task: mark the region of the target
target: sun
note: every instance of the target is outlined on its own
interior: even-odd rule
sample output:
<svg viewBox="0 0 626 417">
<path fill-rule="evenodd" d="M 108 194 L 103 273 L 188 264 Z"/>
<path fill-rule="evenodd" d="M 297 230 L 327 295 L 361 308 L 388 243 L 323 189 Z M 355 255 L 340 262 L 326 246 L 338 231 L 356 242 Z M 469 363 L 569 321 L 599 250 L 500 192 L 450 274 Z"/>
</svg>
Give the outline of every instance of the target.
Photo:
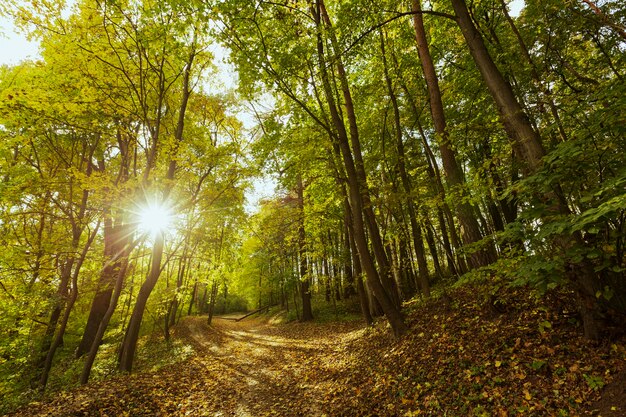
<svg viewBox="0 0 626 417">
<path fill-rule="evenodd" d="M 138 211 L 138 230 L 143 233 L 153 236 L 155 236 L 159 233 L 166 232 L 170 227 L 172 223 L 172 214 L 170 208 L 154 203 L 150 203 Z"/>
</svg>

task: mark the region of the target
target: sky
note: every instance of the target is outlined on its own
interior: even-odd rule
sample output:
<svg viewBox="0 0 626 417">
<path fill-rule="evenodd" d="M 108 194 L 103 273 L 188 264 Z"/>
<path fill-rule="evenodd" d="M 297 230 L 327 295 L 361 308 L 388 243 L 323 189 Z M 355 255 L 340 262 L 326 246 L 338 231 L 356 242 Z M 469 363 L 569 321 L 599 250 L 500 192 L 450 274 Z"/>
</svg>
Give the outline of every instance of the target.
<svg viewBox="0 0 626 417">
<path fill-rule="evenodd" d="M 38 43 L 34 42 L 28 41 L 24 35 L 15 32 L 15 27 L 10 19 L 0 15 L 0 64 L 7 64 L 12 65 L 17 64 L 21 61 L 27 59 L 32 59 L 38 57 Z"/>
</svg>

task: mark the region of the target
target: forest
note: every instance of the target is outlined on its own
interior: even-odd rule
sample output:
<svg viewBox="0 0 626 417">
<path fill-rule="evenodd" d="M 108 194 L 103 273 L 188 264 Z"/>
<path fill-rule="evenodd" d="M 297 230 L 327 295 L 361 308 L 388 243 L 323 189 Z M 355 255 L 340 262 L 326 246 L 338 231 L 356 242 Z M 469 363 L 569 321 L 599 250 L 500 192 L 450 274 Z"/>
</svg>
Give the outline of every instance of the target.
<svg viewBox="0 0 626 417">
<path fill-rule="evenodd" d="M 76 0 L 0 1 L 0 14 L 12 20 L 22 33 L 40 45 L 37 58 L 0 66 L 0 410 L 17 415 L 495 415 L 583 415 L 614 391 L 621 402 L 606 405 L 602 416 L 626 413 L 626 253 L 626 3 L 620 0 Z M 169 398 L 146 397 L 160 380 Z M 209 391 L 201 397 L 185 394 L 184 384 Z M 217 352 L 232 360 L 227 369 Z"/>
</svg>

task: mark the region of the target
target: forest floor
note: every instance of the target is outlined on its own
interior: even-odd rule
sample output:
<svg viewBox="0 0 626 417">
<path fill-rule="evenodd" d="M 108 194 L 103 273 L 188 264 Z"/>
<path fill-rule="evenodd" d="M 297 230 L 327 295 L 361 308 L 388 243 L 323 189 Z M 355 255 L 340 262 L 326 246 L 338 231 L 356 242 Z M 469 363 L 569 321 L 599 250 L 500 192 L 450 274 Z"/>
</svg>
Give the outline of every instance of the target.
<svg viewBox="0 0 626 417">
<path fill-rule="evenodd" d="M 557 295 L 549 296 L 540 304 L 524 290 L 504 290 L 479 303 L 471 286 L 452 291 L 447 302 L 431 301 L 407 306 L 407 320 L 412 330 L 400 340 L 395 342 L 383 321 L 368 329 L 358 322 L 330 323 L 275 323 L 276 316 L 249 318 L 239 322 L 217 318 L 208 326 L 204 317 L 189 317 L 176 326 L 174 337 L 193 347 L 194 355 L 157 371 L 121 376 L 54 395 L 51 399 L 30 405 L 15 412 L 11 416 L 263 416 L 444 416 L 581 415 L 626 416 L 626 340 L 622 334 L 600 344 L 585 341 L 568 305 Z"/>
</svg>

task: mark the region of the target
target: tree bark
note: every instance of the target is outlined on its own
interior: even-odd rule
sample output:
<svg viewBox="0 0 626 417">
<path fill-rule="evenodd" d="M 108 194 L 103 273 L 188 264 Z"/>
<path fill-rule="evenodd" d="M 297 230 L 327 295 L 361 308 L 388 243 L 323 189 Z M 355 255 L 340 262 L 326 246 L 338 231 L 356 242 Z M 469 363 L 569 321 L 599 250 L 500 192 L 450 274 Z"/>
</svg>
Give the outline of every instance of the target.
<svg viewBox="0 0 626 417">
<path fill-rule="evenodd" d="M 435 194 L 439 196 L 443 207 L 447 209 L 447 204 L 445 201 L 445 192 L 437 164 L 437 162 L 428 143 L 427 139 L 420 122 L 420 114 L 405 82 L 402 80 L 401 85 L 414 116 L 422 141 L 424 156 L 427 166 L 427 173 L 430 179 L 429 185 Z M 449 272 L 453 275 L 461 275 L 455 264 L 454 253 L 451 245 L 447 227 L 444 219 L 442 207 L 437 207 L 437 217 L 441 234 L 442 245 L 447 262 Z M 435 268 L 439 276 L 443 277 L 436 250 L 435 241 L 432 230 L 427 226 L 427 240 L 432 255 L 435 262 Z"/>
<path fill-rule="evenodd" d="M 128 258 L 132 248 L 128 243 L 120 255 L 121 263 L 119 271 L 118 269 L 117 277 L 110 302 L 106 312 L 101 321 L 93 341 L 86 358 L 80 378 L 80 384 L 86 384 L 87 382 L 100 345 L 111 318 L 116 309 L 126 275 L 129 263 Z"/>
<path fill-rule="evenodd" d="M 50 370 L 52 366 L 52 362 L 57 349 L 61 345 L 69 319 L 72 310 L 78 295 L 78 277 L 82 266 L 87 256 L 87 254 L 100 227 L 100 223 L 98 222 L 88 239 L 77 261 L 73 271 L 71 280 L 72 284 L 70 293 L 66 303 L 64 312 L 58 330 L 47 354 L 39 383 L 41 390 L 45 388 L 47 384 Z"/>
<path fill-rule="evenodd" d="M 152 252 L 152 259 L 150 269 L 145 281 L 142 285 L 138 293 L 133 310 L 118 357 L 118 368 L 120 371 L 131 372 L 135 352 L 142 320 L 148 298 L 157 282 L 161 272 L 160 268 L 164 250 L 164 237 L 163 232 L 157 232 Z"/>
<path fill-rule="evenodd" d="M 164 248 L 164 231 L 159 231 L 156 236 L 152 252 L 152 263 L 147 277 L 138 294 L 127 330 L 118 357 L 118 369 L 122 371 L 131 372 L 141 323 L 147 301 L 161 273 L 161 264 Z M 176 154 L 183 138 L 184 125 L 187 106 L 191 94 L 190 85 L 190 78 L 191 70 L 195 56 L 195 51 L 192 51 L 183 73 L 182 97 L 178 115 L 178 119 L 174 136 L 175 141 L 165 178 L 166 185 L 163 191 L 162 203 L 166 202 L 173 187 L 173 182 L 177 166 Z M 158 136 L 158 130 L 153 137 L 153 151 L 156 151 Z M 145 171 L 149 171 L 150 163 Z"/>
<path fill-rule="evenodd" d="M 300 284 L 300 290 L 302 302 L 302 316 L 301 321 L 309 321 L 313 320 L 313 316 L 311 303 L 310 282 L 310 277 L 308 272 L 307 259 L 307 252 L 304 219 L 304 188 L 302 179 L 299 175 L 297 186 L 298 221 L 298 234 L 299 256 Z"/>
<path fill-rule="evenodd" d="M 342 236 L 343 240 L 343 255 L 341 258 L 343 261 L 343 269 L 346 282 L 344 286 L 344 293 L 343 295 L 344 299 L 350 298 L 352 295 L 356 294 L 355 286 L 355 282 L 352 264 L 352 261 L 349 231 L 348 226 L 348 220 L 345 219 L 346 214 L 344 214 L 343 228 L 343 232 Z"/>
<path fill-rule="evenodd" d="M 464 0 L 451 0 L 459 25 L 475 63 L 496 104 L 502 122 L 528 175 L 537 171 L 542 166 L 542 159 L 545 154 L 539 134 L 533 129 L 527 116 L 515 96 L 511 86 L 505 79 L 495 64 L 488 51 L 482 38 L 473 23 Z M 591 339 L 599 339 L 599 325 L 596 317 L 597 301 L 595 297 L 595 284 L 594 279 L 596 275 L 590 265 L 584 261 L 577 264 L 571 264 L 567 266 L 567 276 L 579 296 L 581 313 L 583 320 L 585 336 Z M 566 215 L 570 213 L 558 184 L 556 184 L 553 191 L 541 196 L 551 212 Z M 565 252 L 575 244 L 584 244 L 578 232 L 570 236 L 560 235 L 554 237 L 554 242 L 561 251 Z"/>
<path fill-rule="evenodd" d="M 385 51 L 385 41 L 381 30 L 381 47 L 384 75 L 385 80 L 392 104 L 394 115 L 394 124 L 396 152 L 398 157 L 397 168 L 400 176 L 404 191 L 404 198 L 409 218 L 412 234 L 414 249 L 418 266 L 418 277 L 420 289 L 425 297 L 430 297 L 429 271 L 424 252 L 425 252 L 421 229 L 416 218 L 416 212 L 413 201 L 413 189 L 406 168 L 406 161 L 399 107 L 396 95 L 389 74 Z"/>
<path fill-rule="evenodd" d="M 361 311 L 364 319 L 368 326 L 373 324 L 373 319 L 370 310 L 369 299 L 366 288 L 363 284 L 362 274 L 361 259 L 354 240 L 354 229 L 350 205 L 347 194 L 344 187 L 341 188 L 344 190 L 344 222 L 346 227 L 348 248 L 352 256 L 353 264 L 354 266 L 355 278 Z"/>
<path fill-rule="evenodd" d="M 455 12 L 457 16 L 457 21 L 472 56 L 496 104 L 499 115 L 505 129 L 517 151 L 521 161 L 525 164 L 527 172 L 535 172 L 541 165 L 541 160 L 545 153 L 539 135 L 532 127 L 526 115 L 514 94 L 511 86 L 505 79 L 496 66 L 488 51 L 480 34 L 473 23 L 464 0 L 451 0 Z"/>
<path fill-rule="evenodd" d="M 121 266 L 120 251 L 125 245 L 128 237 L 121 234 L 122 226 L 118 224 L 114 225 L 109 210 L 105 210 L 104 217 L 104 247 L 105 263 L 100 275 L 97 288 L 96 293 L 92 302 L 87 322 L 80 342 L 75 353 L 76 357 L 79 358 L 89 351 L 101 322 L 109 306 L 117 276 Z"/>
<path fill-rule="evenodd" d="M 501 8 L 504 15 L 518 41 L 522 55 L 529 65 L 531 70 L 531 74 L 549 108 L 555 123 L 556 123 L 562 141 L 567 141 L 568 139 L 559 115 L 557 106 L 552 98 L 552 94 L 549 87 L 543 81 L 526 45 L 514 21 L 508 13 L 507 6 L 504 0 L 500 0 Z M 543 103 L 539 102 L 540 106 L 543 107 Z"/>
<path fill-rule="evenodd" d="M 211 325 L 213 316 L 214 314 L 215 305 L 217 298 L 218 287 L 217 282 L 216 280 L 213 280 L 211 290 L 208 309 L 207 322 L 208 325 Z"/>
<path fill-rule="evenodd" d="M 365 173 L 363 168 L 357 132 L 353 132 L 350 140 L 337 108 L 333 92 L 328 75 L 322 36 L 321 14 L 322 6 L 321 0 L 317 0 L 313 13 L 317 29 L 317 46 L 320 72 L 327 101 L 333 124 L 336 130 L 338 143 L 341 151 L 348 179 L 348 186 L 352 219 L 354 223 L 354 238 L 370 287 L 380 304 L 397 338 L 406 332 L 407 328 L 398 305 L 394 302 L 394 298 L 383 285 L 381 278 L 370 253 L 365 230 L 369 230 L 373 245 L 378 253 L 377 260 L 382 260 L 382 273 L 387 275 L 386 281 L 389 282 L 389 270 L 387 262 L 383 258 L 385 257 L 377 227 L 372 222 L 373 209 L 365 206 L 369 201 Z M 353 131 L 356 127 L 353 111 L 348 115 Z M 360 169 L 356 168 L 355 157 L 360 161 Z M 369 219 L 366 226 L 363 218 L 364 214 Z M 344 86 L 344 98 L 349 96 L 345 90 L 347 86 Z M 340 77 L 345 84 L 347 80 L 344 73 L 344 77 Z M 353 110 L 351 105 L 346 104 L 346 108 Z M 352 150 L 349 143 L 353 145 Z"/>
<path fill-rule="evenodd" d="M 451 147 L 449 135 L 447 130 L 443 104 L 437 76 L 428 45 L 421 10 L 421 0 L 413 0 L 412 4 L 414 13 L 413 17 L 415 34 L 420 60 L 428 90 L 431 113 L 435 129 L 438 139 L 440 152 L 448 185 L 454 192 L 458 193 L 461 201 L 456 206 L 456 213 L 462 227 L 462 236 L 464 244 L 468 245 L 477 242 L 483 238 L 472 207 L 469 203 L 464 202 L 467 192 L 464 188 L 464 178 L 456 158 L 456 154 Z M 494 250 L 488 246 L 470 254 L 471 265 L 475 268 L 487 265 L 495 261 Z"/>
</svg>

